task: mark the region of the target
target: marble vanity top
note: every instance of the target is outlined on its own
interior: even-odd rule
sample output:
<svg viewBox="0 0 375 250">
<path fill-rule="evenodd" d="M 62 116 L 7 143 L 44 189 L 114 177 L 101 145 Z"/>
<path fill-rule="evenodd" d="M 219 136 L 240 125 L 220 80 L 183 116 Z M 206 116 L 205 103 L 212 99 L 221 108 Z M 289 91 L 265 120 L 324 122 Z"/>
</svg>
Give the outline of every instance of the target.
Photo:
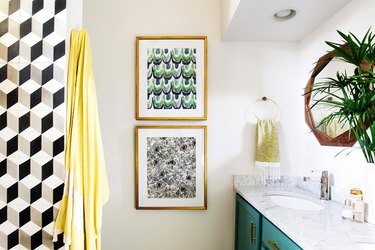
<svg viewBox="0 0 375 250">
<path fill-rule="evenodd" d="M 334 201 L 322 201 L 313 197 L 312 193 L 297 187 L 255 187 L 235 186 L 234 189 L 238 193 L 275 225 L 287 235 L 302 248 L 305 250 L 336 250 L 351 249 L 355 250 L 360 248 L 355 247 L 357 243 L 375 243 L 375 225 L 366 223 L 359 223 L 341 219 L 342 205 Z M 311 211 L 292 209 L 275 205 L 271 200 L 270 195 L 288 195 L 296 197 L 302 197 L 325 207 L 318 211 Z"/>
</svg>

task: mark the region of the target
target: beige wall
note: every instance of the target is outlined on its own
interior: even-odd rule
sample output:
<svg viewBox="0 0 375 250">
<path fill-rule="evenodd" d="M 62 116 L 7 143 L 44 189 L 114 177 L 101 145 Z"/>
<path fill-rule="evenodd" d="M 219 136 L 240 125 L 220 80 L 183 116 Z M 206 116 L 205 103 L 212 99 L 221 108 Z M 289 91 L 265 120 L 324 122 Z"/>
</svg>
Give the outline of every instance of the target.
<svg viewBox="0 0 375 250">
<path fill-rule="evenodd" d="M 298 138 L 292 135 L 298 133 L 297 119 L 303 119 L 301 107 L 289 104 L 300 102 L 302 90 L 297 87 L 296 70 L 298 55 L 297 44 L 221 43 L 221 8 L 219 0 L 112 0 L 106 1 L 86 0 L 84 4 L 84 27 L 88 29 L 91 39 L 94 69 L 96 80 L 101 123 L 111 191 L 110 202 L 105 206 L 103 226 L 103 250 L 231 250 L 234 245 L 234 194 L 232 190 L 232 174 L 237 173 L 251 173 L 253 164 L 254 140 L 254 125 L 246 123 L 245 112 L 247 106 L 263 95 L 269 96 L 279 103 L 283 110 L 280 126 L 280 136 L 282 147 L 283 174 L 291 174 L 298 164 Z M 208 211 L 138 211 L 134 209 L 134 126 L 140 124 L 208 124 Z M 208 100 L 208 122 L 141 122 L 135 120 L 134 94 L 135 90 L 135 39 L 136 35 L 208 35 L 208 77 L 209 81 Z M 288 145 L 284 143 L 289 136 Z"/>
</svg>

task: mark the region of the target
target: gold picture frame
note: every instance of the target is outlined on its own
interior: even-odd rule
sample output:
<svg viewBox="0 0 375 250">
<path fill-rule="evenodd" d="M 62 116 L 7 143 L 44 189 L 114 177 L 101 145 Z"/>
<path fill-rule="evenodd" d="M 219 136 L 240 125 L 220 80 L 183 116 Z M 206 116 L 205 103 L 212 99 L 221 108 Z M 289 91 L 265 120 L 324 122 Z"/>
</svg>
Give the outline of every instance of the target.
<svg viewBox="0 0 375 250">
<path fill-rule="evenodd" d="M 136 36 L 136 120 L 207 120 L 207 36 Z"/>
<path fill-rule="evenodd" d="M 141 210 L 207 210 L 207 126 L 135 126 L 135 208 Z"/>
</svg>

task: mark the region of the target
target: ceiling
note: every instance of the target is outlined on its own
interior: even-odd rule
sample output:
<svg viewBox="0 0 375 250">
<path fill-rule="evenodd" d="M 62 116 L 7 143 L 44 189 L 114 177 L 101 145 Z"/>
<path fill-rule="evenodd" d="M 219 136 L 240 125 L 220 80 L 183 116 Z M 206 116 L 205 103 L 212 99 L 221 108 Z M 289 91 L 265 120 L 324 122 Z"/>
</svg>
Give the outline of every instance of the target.
<svg viewBox="0 0 375 250">
<path fill-rule="evenodd" d="M 237 8 L 231 11 L 230 16 L 224 29 L 222 39 L 225 41 L 266 41 L 289 42 L 297 42 L 301 40 L 308 34 L 327 20 L 352 0 L 223 0 L 226 1 L 236 1 Z M 273 15 L 277 12 L 286 9 L 292 9 L 296 10 L 296 15 L 291 19 L 284 21 L 276 21 Z"/>
</svg>

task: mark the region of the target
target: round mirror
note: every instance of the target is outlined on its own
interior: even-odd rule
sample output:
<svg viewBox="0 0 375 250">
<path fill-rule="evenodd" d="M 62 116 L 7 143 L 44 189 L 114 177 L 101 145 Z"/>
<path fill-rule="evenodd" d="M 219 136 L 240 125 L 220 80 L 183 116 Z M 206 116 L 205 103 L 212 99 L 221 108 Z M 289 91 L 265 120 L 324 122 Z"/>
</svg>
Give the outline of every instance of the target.
<svg viewBox="0 0 375 250">
<path fill-rule="evenodd" d="M 323 81 L 328 78 L 335 78 L 337 72 L 346 73 L 351 76 L 356 68 L 353 65 L 342 61 L 335 60 L 335 55 L 332 51 L 322 57 L 318 60 L 305 89 L 305 120 L 306 122 L 321 145 L 330 146 L 352 146 L 355 144 L 356 140 L 355 136 L 349 132 L 349 128 L 348 124 L 342 123 L 337 119 L 331 121 L 327 124 L 322 125 L 321 122 L 325 117 L 333 111 L 328 105 L 316 105 L 316 101 L 324 99 L 333 100 L 337 97 L 321 94 L 317 94 L 313 95 L 310 93 L 312 88 L 314 88 L 314 83 Z"/>
</svg>

